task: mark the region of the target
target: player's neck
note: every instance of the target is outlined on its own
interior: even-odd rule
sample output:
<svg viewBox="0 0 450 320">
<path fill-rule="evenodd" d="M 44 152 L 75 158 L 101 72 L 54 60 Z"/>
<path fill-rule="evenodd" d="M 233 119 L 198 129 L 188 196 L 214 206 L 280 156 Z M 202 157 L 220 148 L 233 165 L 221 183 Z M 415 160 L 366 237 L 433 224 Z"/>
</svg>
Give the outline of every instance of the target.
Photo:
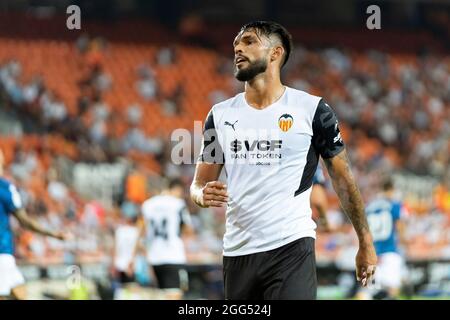
<svg viewBox="0 0 450 320">
<path fill-rule="evenodd" d="M 245 83 L 245 98 L 248 104 L 255 108 L 259 109 L 263 109 L 277 101 L 283 94 L 285 90 L 285 88 L 281 82 L 279 75 L 273 75 L 266 73 L 257 76 L 253 79 Z"/>
</svg>

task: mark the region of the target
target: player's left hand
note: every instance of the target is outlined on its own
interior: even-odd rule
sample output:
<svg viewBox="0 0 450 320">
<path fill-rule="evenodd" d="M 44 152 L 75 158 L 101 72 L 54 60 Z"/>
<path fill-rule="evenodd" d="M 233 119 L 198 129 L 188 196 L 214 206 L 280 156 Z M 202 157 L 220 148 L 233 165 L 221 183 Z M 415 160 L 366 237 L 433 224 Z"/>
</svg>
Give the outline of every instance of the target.
<svg viewBox="0 0 450 320">
<path fill-rule="evenodd" d="M 362 286 L 365 287 L 371 282 L 374 276 L 376 268 L 377 262 L 377 258 L 376 254 L 375 249 L 372 242 L 360 244 L 358 252 L 356 256 L 356 277 L 358 281 L 361 281 Z"/>
<path fill-rule="evenodd" d="M 65 241 L 73 239 L 73 235 L 71 233 L 63 232 L 56 232 L 54 236 L 54 238 L 58 239 L 62 241 Z"/>
<path fill-rule="evenodd" d="M 323 233 L 331 233 L 333 231 L 329 224 L 327 220 L 322 218 L 319 218 L 318 221 L 318 226 L 319 230 Z"/>
</svg>

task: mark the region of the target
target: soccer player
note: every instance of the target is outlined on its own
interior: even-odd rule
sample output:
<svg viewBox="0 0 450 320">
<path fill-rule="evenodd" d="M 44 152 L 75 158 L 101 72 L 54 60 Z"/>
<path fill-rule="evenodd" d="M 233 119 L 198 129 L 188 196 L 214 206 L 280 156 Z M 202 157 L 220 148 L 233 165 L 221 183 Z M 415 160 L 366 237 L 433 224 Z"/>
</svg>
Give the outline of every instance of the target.
<svg viewBox="0 0 450 320">
<path fill-rule="evenodd" d="M 383 184 L 383 193 L 370 202 L 366 209 L 367 218 L 373 237 L 375 249 L 379 260 L 377 268 L 377 272 L 376 283 L 381 287 L 379 292 L 374 295 L 374 298 L 397 298 L 400 292 L 402 279 L 402 273 L 404 264 L 403 259 L 398 250 L 398 242 L 402 237 L 403 228 L 402 219 L 407 215 L 406 211 L 401 202 L 397 201 L 393 199 L 394 187 L 392 181 L 388 177 Z"/>
<path fill-rule="evenodd" d="M 187 273 L 185 267 L 187 260 L 182 236 L 191 234 L 193 230 L 191 226 L 191 219 L 184 198 L 184 183 L 178 179 L 172 179 L 169 183 L 168 189 L 157 195 L 145 201 L 142 206 L 142 212 L 143 222 L 140 229 L 140 234 L 146 234 L 147 255 L 148 263 L 152 266 L 158 285 L 159 289 L 185 289 L 187 277 Z M 174 300 L 182 297 L 173 294 Z"/>
<path fill-rule="evenodd" d="M 63 232 L 54 232 L 45 229 L 27 215 L 27 213 L 23 207 L 21 197 L 16 187 L 3 177 L 4 169 L 4 155 L 0 149 L 0 299 L 10 298 L 20 300 L 26 299 L 25 281 L 23 276 L 17 266 L 14 256 L 14 238 L 9 221 L 10 215 L 13 215 L 23 227 L 43 235 L 52 237 L 63 240 L 67 237 Z"/>
<path fill-rule="evenodd" d="M 310 199 L 312 180 L 320 155 L 324 161 L 343 208 L 353 224 L 359 240 L 359 248 L 356 258 L 356 268 L 357 278 L 365 287 L 373 275 L 377 260 L 360 193 L 352 175 L 344 144 L 341 138 L 335 113 L 322 98 L 282 85 L 280 78 L 280 70 L 288 60 L 292 47 L 292 37 L 284 27 L 274 22 L 258 21 L 244 25 L 234 40 L 235 66 L 235 78 L 245 83 L 245 91 L 228 100 L 214 105 L 206 118 L 202 148 L 191 189 L 191 196 L 194 202 L 203 207 L 218 207 L 226 205 L 226 232 L 224 236 L 223 260 L 225 299 L 315 299 L 317 288 L 315 257 L 315 224 L 311 217 Z M 227 184 L 217 181 L 223 166 L 227 176 Z"/>
<path fill-rule="evenodd" d="M 139 235 L 139 230 L 137 226 L 137 213 L 122 211 L 119 224 L 116 228 L 114 234 L 114 242 L 112 258 L 112 276 L 121 284 L 126 284 L 134 282 L 133 272 L 128 268 L 132 261 L 134 253 L 134 249 L 137 243 Z"/>
</svg>

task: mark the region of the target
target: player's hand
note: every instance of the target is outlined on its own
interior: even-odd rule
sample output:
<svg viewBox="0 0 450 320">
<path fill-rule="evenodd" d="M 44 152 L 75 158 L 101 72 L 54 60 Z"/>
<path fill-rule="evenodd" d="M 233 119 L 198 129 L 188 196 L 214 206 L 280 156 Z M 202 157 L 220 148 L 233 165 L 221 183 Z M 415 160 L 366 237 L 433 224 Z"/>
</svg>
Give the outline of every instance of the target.
<svg viewBox="0 0 450 320">
<path fill-rule="evenodd" d="M 134 275 L 135 265 L 133 260 L 128 266 L 127 271 L 126 269 L 126 274 L 130 277 L 132 277 Z"/>
<path fill-rule="evenodd" d="M 333 232 L 333 231 L 329 225 L 328 224 L 326 225 L 321 225 L 319 228 L 320 232 L 324 233 L 325 234 L 329 234 Z"/>
<path fill-rule="evenodd" d="M 53 237 L 62 241 L 65 241 L 73 239 L 73 235 L 71 233 L 63 232 L 56 232 L 53 236 Z"/>
<path fill-rule="evenodd" d="M 328 222 L 326 218 L 325 219 L 321 218 L 319 218 L 318 221 L 318 226 L 319 230 L 323 233 L 331 233 L 333 231 Z"/>
<path fill-rule="evenodd" d="M 361 281 L 362 286 L 365 287 L 370 283 L 371 283 L 374 276 L 377 263 L 377 258 L 374 247 L 372 242 L 365 242 L 367 243 L 360 244 L 358 252 L 356 256 L 356 277 L 358 281 Z"/>
<path fill-rule="evenodd" d="M 199 204 L 204 207 L 221 207 L 224 205 L 226 205 L 229 199 L 228 197 L 227 186 L 223 183 L 219 181 L 213 181 L 206 183 L 202 190 L 201 197 L 199 200 Z"/>
<path fill-rule="evenodd" d="M 115 278 L 113 279 L 117 278 L 118 273 L 116 268 L 115 267 L 113 263 L 112 263 L 109 268 L 109 272 L 112 278 Z"/>
</svg>

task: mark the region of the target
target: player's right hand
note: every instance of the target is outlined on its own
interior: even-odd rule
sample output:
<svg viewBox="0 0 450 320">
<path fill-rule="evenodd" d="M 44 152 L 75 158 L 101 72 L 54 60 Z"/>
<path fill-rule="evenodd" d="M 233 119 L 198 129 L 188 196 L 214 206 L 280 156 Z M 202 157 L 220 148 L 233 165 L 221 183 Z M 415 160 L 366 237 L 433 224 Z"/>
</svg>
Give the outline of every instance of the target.
<svg viewBox="0 0 450 320">
<path fill-rule="evenodd" d="M 130 277 L 132 277 L 134 275 L 135 265 L 133 260 L 128 266 L 127 271 L 126 269 L 126 274 Z"/>
<path fill-rule="evenodd" d="M 118 273 L 116 268 L 115 267 L 113 263 L 112 263 L 109 268 L 109 274 L 110 274 L 112 278 L 116 278 Z"/>
<path fill-rule="evenodd" d="M 219 181 L 212 181 L 207 183 L 202 189 L 202 192 L 199 201 L 201 206 L 206 207 L 221 207 L 224 205 L 226 205 L 229 199 L 228 197 L 227 186 L 223 183 Z"/>
<path fill-rule="evenodd" d="M 64 232 L 56 232 L 53 236 L 53 237 L 62 241 L 73 240 L 74 237 L 72 233 Z"/>
</svg>

